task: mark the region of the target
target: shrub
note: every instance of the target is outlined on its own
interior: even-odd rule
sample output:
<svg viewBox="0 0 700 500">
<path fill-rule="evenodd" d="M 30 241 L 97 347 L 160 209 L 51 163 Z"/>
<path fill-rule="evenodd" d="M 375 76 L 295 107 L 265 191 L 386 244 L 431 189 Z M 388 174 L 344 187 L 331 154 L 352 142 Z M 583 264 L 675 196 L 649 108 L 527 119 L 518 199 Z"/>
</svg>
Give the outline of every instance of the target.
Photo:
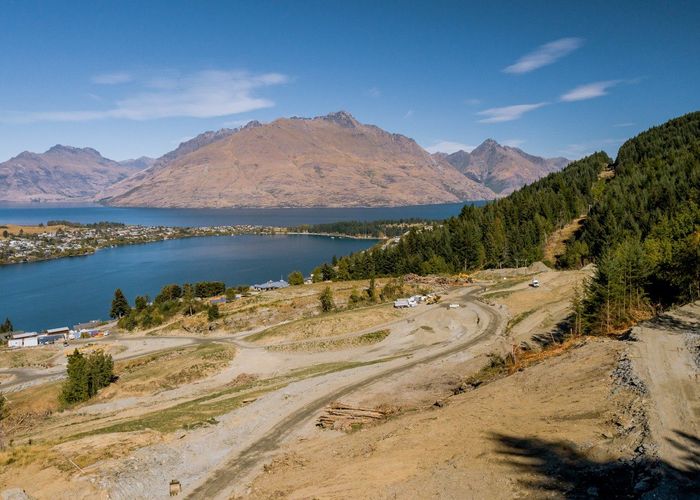
<svg viewBox="0 0 700 500">
<path fill-rule="evenodd" d="M 288 283 L 293 286 L 303 285 L 304 283 L 304 279 L 303 274 L 299 271 L 294 271 L 288 275 Z"/>
<path fill-rule="evenodd" d="M 320 305 L 322 312 L 328 312 L 332 311 L 335 307 L 335 305 L 333 297 L 333 293 L 330 287 L 327 286 L 319 297 Z"/>
</svg>

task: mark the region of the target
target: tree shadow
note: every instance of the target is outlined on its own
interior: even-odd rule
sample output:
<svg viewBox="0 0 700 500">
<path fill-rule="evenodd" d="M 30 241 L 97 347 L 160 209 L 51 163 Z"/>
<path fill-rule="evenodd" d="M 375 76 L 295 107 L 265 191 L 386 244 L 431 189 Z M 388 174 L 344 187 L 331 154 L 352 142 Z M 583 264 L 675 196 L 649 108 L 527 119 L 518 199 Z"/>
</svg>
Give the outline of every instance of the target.
<svg viewBox="0 0 700 500">
<path fill-rule="evenodd" d="M 562 343 L 571 336 L 574 322 L 574 315 L 571 314 L 558 323 L 551 329 L 545 332 L 535 334 L 531 337 L 529 342 L 523 342 L 520 347 L 526 350 L 530 350 L 534 348 L 542 349 L 553 345 Z"/>
<path fill-rule="evenodd" d="M 571 442 L 559 441 L 547 441 L 536 438 L 522 438 L 500 434 L 492 434 L 491 439 L 497 442 L 497 452 L 507 462 L 529 478 L 520 480 L 521 485 L 537 496 L 547 493 L 569 499 L 595 498 L 618 499 L 651 498 L 657 499 L 700 498 L 700 439 L 681 431 L 675 431 L 675 438 L 669 441 L 672 445 L 683 452 L 682 464 L 675 466 L 654 458 L 642 456 L 631 460 L 602 462 L 594 461 L 587 457 Z"/>
<path fill-rule="evenodd" d="M 676 316 L 672 316 L 669 314 L 663 314 L 640 324 L 642 327 L 659 329 L 681 333 L 689 333 L 700 334 L 700 325 L 694 321 Z"/>
</svg>

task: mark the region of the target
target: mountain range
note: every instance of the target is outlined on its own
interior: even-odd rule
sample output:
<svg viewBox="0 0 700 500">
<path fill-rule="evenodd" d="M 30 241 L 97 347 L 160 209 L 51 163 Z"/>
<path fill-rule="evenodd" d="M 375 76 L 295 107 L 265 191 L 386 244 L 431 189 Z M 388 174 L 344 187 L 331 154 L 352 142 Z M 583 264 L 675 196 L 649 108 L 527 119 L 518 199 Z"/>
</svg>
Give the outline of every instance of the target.
<svg viewBox="0 0 700 500">
<path fill-rule="evenodd" d="M 506 195 L 550 173 L 558 171 L 565 167 L 570 161 L 564 157 L 548 158 L 543 158 L 531 155 L 518 148 L 501 145 L 492 139 L 488 139 L 469 153 L 461 150 L 449 155 L 441 154 L 444 159 L 469 178 L 486 186 L 499 195 Z"/>
<path fill-rule="evenodd" d="M 89 201 L 104 188 L 130 176 L 142 168 L 139 164 L 120 163 L 103 157 L 99 152 L 91 148 L 79 148 L 57 145 L 40 154 L 25 151 L 7 161 L 0 164 L 0 201 L 27 202 Z"/>
<path fill-rule="evenodd" d="M 497 198 L 563 167 L 569 161 L 563 158 L 545 159 L 530 155 L 519 149 L 500 145 L 490 138 L 471 152 L 460 151 L 452 154 L 430 154 L 408 137 L 387 132 L 373 125 L 362 124 L 348 113 L 342 111 L 313 118 L 281 118 L 265 125 L 254 121 L 241 128 L 206 132 L 181 144 L 174 150 L 157 159 L 145 157 L 118 162 L 103 158 L 95 149 L 55 146 L 43 154 L 23 153 L 0 165 L 0 201 L 95 201 L 114 206 L 186 207 L 328 207 L 417 205 Z"/>
</svg>

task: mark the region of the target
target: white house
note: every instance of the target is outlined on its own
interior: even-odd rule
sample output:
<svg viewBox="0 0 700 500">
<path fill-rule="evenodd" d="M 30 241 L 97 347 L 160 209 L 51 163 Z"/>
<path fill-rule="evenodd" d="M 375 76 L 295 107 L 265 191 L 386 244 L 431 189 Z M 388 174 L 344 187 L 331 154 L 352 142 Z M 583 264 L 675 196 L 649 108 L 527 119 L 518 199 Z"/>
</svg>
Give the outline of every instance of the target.
<svg viewBox="0 0 700 500">
<path fill-rule="evenodd" d="M 8 346 L 13 348 L 24 347 L 31 347 L 38 346 L 38 333 L 34 332 L 27 332 L 13 335 L 11 339 L 8 340 Z"/>
</svg>

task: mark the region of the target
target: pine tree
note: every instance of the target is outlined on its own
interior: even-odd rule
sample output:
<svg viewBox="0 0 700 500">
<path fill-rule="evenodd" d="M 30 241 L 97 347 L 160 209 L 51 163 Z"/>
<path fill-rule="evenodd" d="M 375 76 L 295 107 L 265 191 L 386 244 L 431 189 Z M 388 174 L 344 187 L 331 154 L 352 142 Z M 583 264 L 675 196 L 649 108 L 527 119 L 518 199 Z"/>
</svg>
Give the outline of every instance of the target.
<svg viewBox="0 0 700 500">
<path fill-rule="evenodd" d="M 131 309 L 127 300 L 120 288 L 115 290 L 114 299 L 113 299 L 110 313 L 110 317 L 114 319 L 121 318 L 129 314 Z"/>
<path fill-rule="evenodd" d="M 327 286 L 319 297 L 320 305 L 322 313 L 328 312 L 332 311 L 335 307 L 333 296 L 333 292 L 329 286 Z"/>
<path fill-rule="evenodd" d="M 14 328 L 12 323 L 9 318 L 6 318 L 4 322 L 0 325 L 0 333 L 5 333 L 14 331 Z"/>
</svg>

